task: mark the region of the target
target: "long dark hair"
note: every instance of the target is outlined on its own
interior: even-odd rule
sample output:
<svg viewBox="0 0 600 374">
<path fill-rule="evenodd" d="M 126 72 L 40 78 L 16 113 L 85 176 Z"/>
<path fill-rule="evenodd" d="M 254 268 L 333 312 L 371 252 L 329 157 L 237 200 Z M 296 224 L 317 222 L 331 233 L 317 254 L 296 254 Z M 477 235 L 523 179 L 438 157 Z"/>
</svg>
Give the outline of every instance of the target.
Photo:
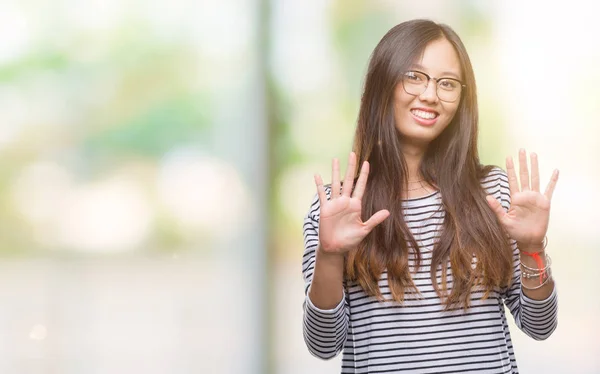
<svg viewBox="0 0 600 374">
<path fill-rule="evenodd" d="M 431 42 L 442 38 L 448 40 L 454 48 L 460 60 L 463 80 L 466 85 L 455 115 L 444 131 L 430 143 L 419 168 L 426 182 L 440 188 L 445 215 L 442 233 L 432 252 L 431 279 L 436 291 L 448 308 L 461 304 L 465 308 L 469 307 L 470 293 L 476 286 L 485 290 L 484 298 L 497 287 L 506 287 L 511 279 L 513 267 L 511 246 L 508 238 L 496 217 L 487 204 L 481 180 L 493 167 L 480 165 L 477 146 L 478 111 L 474 73 L 466 49 L 458 36 L 449 26 L 426 20 L 413 20 L 396 25 L 380 40 L 371 57 L 364 85 L 354 142 L 354 148 L 360 164 L 367 159 L 370 164 L 369 182 L 362 201 L 362 215 L 365 220 L 380 209 L 388 209 L 392 214 L 371 232 L 356 249 L 348 254 L 346 264 L 346 277 L 359 283 L 367 294 L 381 298 L 378 281 L 385 270 L 393 300 L 403 302 L 405 292 L 417 291 L 410 274 L 408 258 L 410 246 L 415 249 L 417 270 L 421 262 L 420 250 L 402 215 L 402 191 L 406 189 L 407 167 L 402 151 L 401 136 L 395 125 L 393 96 L 395 88 L 410 65 L 421 56 L 426 46 Z M 448 287 L 446 270 L 449 261 L 452 271 L 452 286 Z M 436 272 L 440 267 L 442 272 L 441 284 L 437 281 Z M 473 255 L 478 261 L 473 267 Z"/>
</svg>

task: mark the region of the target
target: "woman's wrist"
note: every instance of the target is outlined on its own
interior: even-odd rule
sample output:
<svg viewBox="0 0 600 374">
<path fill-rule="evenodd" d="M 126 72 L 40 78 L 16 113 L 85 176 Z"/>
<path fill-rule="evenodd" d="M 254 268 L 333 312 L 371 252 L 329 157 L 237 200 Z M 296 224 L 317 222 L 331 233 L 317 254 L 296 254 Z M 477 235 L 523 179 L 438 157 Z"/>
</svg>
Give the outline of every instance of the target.
<svg viewBox="0 0 600 374">
<path fill-rule="evenodd" d="M 535 241 L 531 243 L 525 243 L 517 242 L 517 246 L 521 253 L 537 253 L 541 255 L 543 254 L 545 249 L 547 245 L 547 237 L 543 237 L 545 238 L 541 241 Z"/>
<path fill-rule="evenodd" d="M 335 264 L 337 264 L 341 262 L 343 263 L 344 258 L 344 254 L 343 252 L 331 251 L 326 251 L 322 249 L 320 243 L 317 247 L 316 252 L 316 260 L 318 261 L 330 263 Z"/>
<path fill-rule="evenodd" d="M 539 245 L 520 247 L 521 283 L 525 293 L 530 297 L 537 299 L 542 299 L 546 298 L 553 288 L 553 283 L 551 269 L 551 258 L 546 254 L 545 250 L 547 243 L 547 238 L 544 238 L 543 242 Z"/>
<path fill-rule="evenodd" d="M 527 255 L 521 254 L 520 259 L 521 273 L 522 283 L 531 287 L 525 287 L 530 289 L 534 286 L 543 284 L 547 279 L 551 277 L 551 258 L 543 251 L 541 252 L 534 252 Z"/>
</svg>

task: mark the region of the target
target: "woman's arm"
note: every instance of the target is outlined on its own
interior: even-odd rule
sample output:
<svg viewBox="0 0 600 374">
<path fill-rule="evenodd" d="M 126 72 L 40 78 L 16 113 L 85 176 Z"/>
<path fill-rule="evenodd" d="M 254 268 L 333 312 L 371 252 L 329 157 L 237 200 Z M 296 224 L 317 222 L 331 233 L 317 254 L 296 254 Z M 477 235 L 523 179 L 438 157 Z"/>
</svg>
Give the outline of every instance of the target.
<svg viewBox="0 0 600 374">
<path fill-rule="evenodd" d="M 342 301 L 344 294 L 343 289 L 344 255 L 337 253 L 328 253 L 319 250 L 319 246 L 317 244 L 313 277 L 308 296 L 313 304 L 318 308 L 323 309 L 333 309 Z"/>
<path fill-rule="evenodd" d="M 332 163 L 332 183 L 330 187 L 325 187 L 320 176 L 315 174 L 317 193 L 304 224 L 305 252 L 303 262 L 303 269 L 306 286 L 304 325 L 305 339 L 311 353 L 322 358 L 332 358 L 341 350 L 346 339 L 349 317 L 349 310 L 343 290 L 344 260 L 345 253 L 356 248 L 370 231 L 389 216 L 389 211 L 384 209 L 377 212 L 364 222 L 361 215 L 362 205 L 361 200 L 366 187 L 369 170 L 368 162 L 364 161 L 355 185 L 354 178 L 356 163 L 356 154 L 351 151 L 343 187 L 340 180 L 339 160 L 334 159 Z"/>
<path fill-rule="evenodd" d="M 527 290 L 523 287 L 520 261 L 519 256 L 520 251 L 515 241 L 512 242 L 514 257 L 514 269 L 513 278 L 511 284 L 505 291 L 502 296 L 505 304 L 508 308 L 513 316 L 516 326 L 526 334 L 536 340 L 545 340 L 553 333 L 557 326 L 558 302 L 557 294 L 553 283 L 545 286 L 539 290 Z M 535 283 L 535 281 L 529 280 L 524 280 L 525 282 L 529 281 Z M 534 292 L 541 290 L 542 293 Z"/>
<path fill-rule="evenodd" d="M 304 241 L 305 249 L 303 257 L 303 274 L 305 282 L 305 294 L 303 324 L 304 339 L 310 353 L 319 358 L 328 359 L 335 357 L 341 351 L 346 340 L 349 316 L 349 312 L 345 297 L 343 283 L 343 255 L 329 254 L 319 251 L 319 200 L 316 196 L 311 208 L 304 220 Z"/>
<path fill-rule="evenodd" d="M 540 259 L 545 259 L 545 250 L 540 244 L 526 246 L 511 239 L 511 244 L 513 251 L 513 275 L 511 283 L 503 293 L 503 300 L 513 316 L 516 324 L 527 335 L 537 340 L 547 339 L 557 327 L 557 316 L 558 302 L 553 280 L 551 278 L 541 287 L 537 289 L 526 289 L 538 287 L 540 282 L 539 278 L 526 278 L 522 276 L 522 263 L 529 268 L 536 269 L 541 267 L 533 256 L 525 254 L 539 252 Z M 511 193 L 514 189 L 510 187 L 509 176 L 502 170 L 496 167 L 490 175 L 490 182 L 493 178 L 497 181 L 488 183 L 494 188 L 488 189 L 488 193 L 496 201 L 490 206 L 496 210 L 498 215 L 507 214 L 511 208 Z M 527 271 L 532 274 L 536 271 Z M 501 208 L 502 212 L 498 212 Z"/>
<path fill-rule="evenodd" d="M 539 270 L 537 271 L 529 270 L 526 272 L 537 275 L 531 278 L 521 277 L 522 287 L 522 292 L 528 297 L 534 300 L 544 300 L 551 296 L 554 289 L 554 281 L 550 273 L 540 274 Z M 521 272 L 523 273 L 524 269 L 535 269 L 546 268 L 549 264 L 547 260 L 545 248 L 541 245 L 527 248 L 518 245 L 520 252 Z"/>
</svg>

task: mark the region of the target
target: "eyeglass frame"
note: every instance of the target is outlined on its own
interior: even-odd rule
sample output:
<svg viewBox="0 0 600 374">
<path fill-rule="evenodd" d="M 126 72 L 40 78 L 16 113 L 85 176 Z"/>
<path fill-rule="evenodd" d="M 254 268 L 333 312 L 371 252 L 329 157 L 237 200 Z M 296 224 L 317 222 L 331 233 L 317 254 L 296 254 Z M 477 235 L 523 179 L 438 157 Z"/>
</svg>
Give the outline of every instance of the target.
<svg viewBox="0 0 600 374">
<path fill-rule="evenodd" d="M 401 79 L 402 85 L 405 92 L 410 95 L 414 96 L 418 96 L 423 94 L 427 89 L 431 80 L 435 81 L 435 85 L 436 89 L 435 91 L 437 96 L 439 100 L 446 102 L 455 102 L 461 98 L 463 90 L 467 88 L 467 85 L 462 83 L 463 82 L 459 80 L 454 78 L 447 77 L 443 77 L 439 78 L 432 77 L 426 73 L 418 70 L 407 70 L 402 74 Z M 438 93 L 439 85 L 438 86 L 439 81 L 445 79 L 451 80 L 459 83 L 461 90 L 457 98 L 453 101 L 449 101 L 441 99 Z M 404 80 L 408 73 L 412 73 L 410 72 L 422 74 L 427 78 L 427 82 L 423 91 L 419 94 L 413 94 L 408 92 L 404 84 Z"/>
</svg>

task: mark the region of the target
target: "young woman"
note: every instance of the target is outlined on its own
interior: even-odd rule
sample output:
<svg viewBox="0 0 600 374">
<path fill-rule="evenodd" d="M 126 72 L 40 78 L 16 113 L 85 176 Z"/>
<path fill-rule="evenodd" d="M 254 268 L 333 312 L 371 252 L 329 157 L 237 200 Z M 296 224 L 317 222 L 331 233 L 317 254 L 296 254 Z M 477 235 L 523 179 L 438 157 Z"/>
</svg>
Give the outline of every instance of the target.
<svg viewBox="0 0 600 374">
<path fill-rule="evenodd" d="M 537 155 L 530 154 L 531 175 L 524 149 L 519 152 L 519 177 L 510 157 L 506 162 L 506 173 L 500 168 L 480 165 L 477 148 L 478 113 L 474 73 L 464 46 L 455 32 L 447 26 L 424 20 L 414 20 L 397 25 L 384 36 L 373 52 L 366 77 L 355 136 L 354 151 L 350 154 L 344 182 L 340 182 L 339 161 L 333 159 L 332 184 L 324 187 L 321 177 L 316 175 L 317 194 L 304 221 L 305 250 L 303 260 L 306 298 L 304 305 L 304 337 L 310 353 L 324 359 L 332 358 L 343 350 L 342 373 L 448 373 L 452 372 L 519 373 L 503 306 L 508 306 L 518 328 L 536 340 L 546 339 L 555 330 L 557 323 L 557 297 L 545 248 L 551 198 L 559 173 L 555 170 L 545 191 L 541 194 Z M 357 165 L 361 165 L 359 176 L 355 178 Z"/>
</svg>

